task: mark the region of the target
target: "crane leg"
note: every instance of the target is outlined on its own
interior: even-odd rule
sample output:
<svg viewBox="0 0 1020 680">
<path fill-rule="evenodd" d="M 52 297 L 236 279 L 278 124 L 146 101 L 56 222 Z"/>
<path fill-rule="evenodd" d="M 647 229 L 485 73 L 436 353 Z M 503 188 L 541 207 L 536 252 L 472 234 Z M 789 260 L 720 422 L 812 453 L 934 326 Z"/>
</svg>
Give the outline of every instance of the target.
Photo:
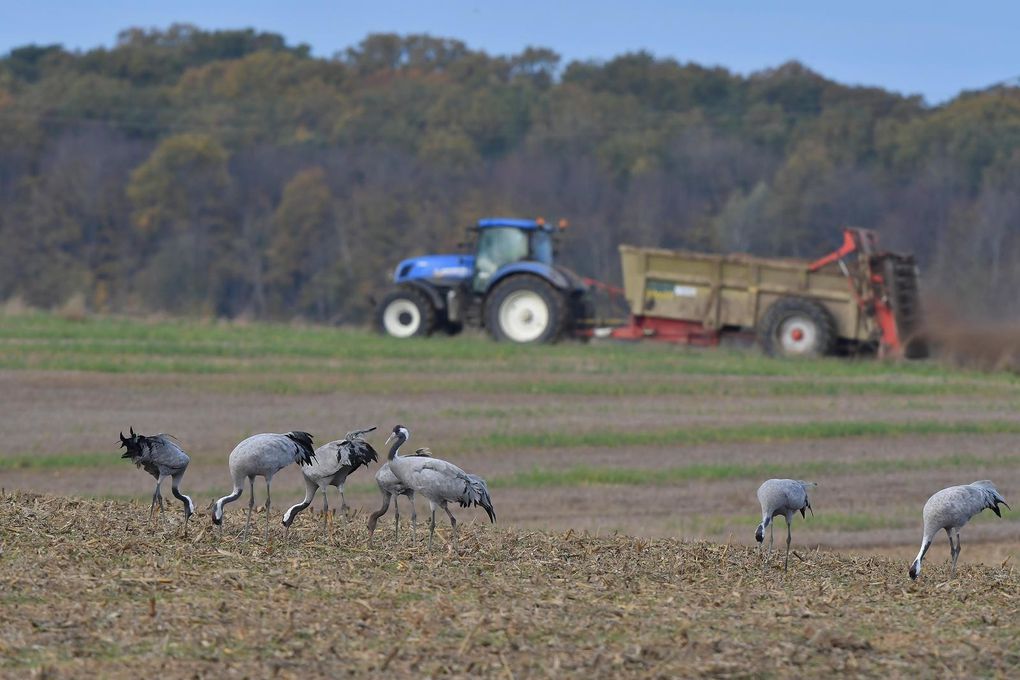
<svg viewBox="0 0 1020 680">
<path fill-rule="evenodd" d="M 323 535 L 324 540 L 328 540 L 329 536 L 329 525 L 328 514 L 329 510 L 328 503 L 328 487 L 327 485 L 323 493 L 322 519 Z"/>
<path fill-rule="evenodd" d="M 412 535 L 412 543 L 416 542 L 417 513 L 413 494 L 409 498 L 411 509 Z"/>
<path fill-rule="evenodd" d="M 247 539 L 249 533 L 252 515 L 255 503 L 254 490 L 254 477 L 249 477 L 249 485 L 250 495 L 246 520 L 244 531 L 242 535 L 244 539 Z"/>
<path fill-rule="evenodd" d="M 951 553 L 952 559 L 952 564 L 950 578 L 954 577 L 958 558 L 961 549 L 960 540 L 960 534 L 958 528 L 954 532 L 956 536 L 956 544 L 954 548 L 951 534 L 950 539 Z"/>
<path fill-rule="evenodd" d="M 266 480 L 267 498 L 264 506 L 266 517 L 265 541 L 268 546 L 270 534 L 270 519 L 271 497 L 270 487 L 271 481 L 268 477 Z"/>
<path fill-rule="evenodd" d="M 159 494 L 159 482 L 158 479 L 156 485 L 150 506 L 150 512 L 147 520 L 151 523 L 153 518 L 157 501 Z"/>
<path fill-rule="evenodd" d="M 394 535 L 395 541 L 399 541 L 399 521 L 400 517 L 399 512 L 399 494 L 395 494 L 397 495 L 393 495 L 393 499 L 395 510 L 395 524 Z"/>
<path fill-rule="evenodd" d="M 457 536 L 457 521 L 453 514 L 449 509 L 445 502 L 441 506 L 448 515 L 451 522 L 451 534 L 454 551 L 458 551 Z"/>
<path fill-rule="evenodd" d="M 434 504 L 430 502 L 431 510 L 430 531 L 428 545 L 428 549 L 431 550 L 435 531 L 435 513 L 436 509 Z"/>
<path fill-rule="evenodd" d="M 344 516 L 345 522 L 349 522 L 350 518 L 348 514 L 349 512 L 349 507 L 346 503 L 343 485 L 339 489 L 339 493 L 341 501 L 340 513 Z"/>
<path fill-rule="evenodd" d="M 774 541 L 774 522 L 770 522 L 770 536 L 768 548 L 766 552 L 766 556 L 770 555 L 773 547 Z"/>
<path fill-rule="evenodd" d="M 788 571 L 789 559 L 790 547 L 792 539 L 792 535 L 791 526 L 789 518 L 787 520 L 787 525 L 788 535 L 786 545 L 787 545 L 786 552 L 785 560 L 784 571 Z"/>
</svg>

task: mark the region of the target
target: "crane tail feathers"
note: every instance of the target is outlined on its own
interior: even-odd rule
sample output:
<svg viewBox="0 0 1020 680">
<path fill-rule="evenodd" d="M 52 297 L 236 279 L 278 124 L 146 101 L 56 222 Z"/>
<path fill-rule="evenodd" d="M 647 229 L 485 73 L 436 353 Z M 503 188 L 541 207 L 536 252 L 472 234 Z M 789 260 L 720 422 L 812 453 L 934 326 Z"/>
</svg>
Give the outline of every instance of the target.
<svg viewBox="0 0 1020 680">
<path fill-rule="evenodd" d="M 475 475 L 467 475 L 465 481 L 466 482 L 463 496 L 459 503 L 462 507 L 468 507 L 472 505 L 482 507 L 486 511 L 491 523 L 495 523 L 496 516 L 491 498 L 485 480 Z"/>
<path fill-rule="evenodd" d="M 346 448 L 349 462 L 352 472 L 363 466 L 367 466 L 372 462 L 377 462 L 378 458 L 377 452 L 366 440 L 356 438 L 343 441 L 337 451 L 337 456 L 338 462 L 343 461 L 342 450 Z"/>
<path fill-rule="evenodd" d="M 300 431 L 291 431 L 284 435 L 295 444 L 295 460 L 299 465 L 304 466 L 310 465 L 315 457 L 313 439 L 312 435 L 306 432 Z"/>
</svg>

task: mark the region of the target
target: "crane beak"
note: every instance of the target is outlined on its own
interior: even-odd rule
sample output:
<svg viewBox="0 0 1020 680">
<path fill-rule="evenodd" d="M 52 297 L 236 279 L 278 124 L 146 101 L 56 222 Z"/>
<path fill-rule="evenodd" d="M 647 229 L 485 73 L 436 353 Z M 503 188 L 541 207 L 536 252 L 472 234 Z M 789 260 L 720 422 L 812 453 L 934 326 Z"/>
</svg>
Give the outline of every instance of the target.
<svg viewBox="0 0 1020 680">
<path fill-rule="evenodd" d="M 389 445 L 391 441 L 396 437 L 395 433 L 391 433 L 384 444 L 384 446 L 385 446 Z"/>
</svg>

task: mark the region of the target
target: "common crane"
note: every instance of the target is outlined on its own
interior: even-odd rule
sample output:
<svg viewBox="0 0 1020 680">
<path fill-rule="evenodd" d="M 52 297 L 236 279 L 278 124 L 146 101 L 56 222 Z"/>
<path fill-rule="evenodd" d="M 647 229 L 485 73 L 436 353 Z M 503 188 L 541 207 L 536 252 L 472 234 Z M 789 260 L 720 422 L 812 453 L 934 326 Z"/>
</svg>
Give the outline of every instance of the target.
<svg viewBox="0 0 1020 680">
<path fill-rule="evenodd" d="M 373 427 L 347 433 L 344 439 L 330 442 L 318 448 L 315 452 L 315 459 L 312 463 L 301 467 L 306 489 L 304 499 L 287 510 L 284 514 L 282 522 L 288 536 L 290 527 L 296 516 L 311 504 L 317 492 L 321 489 L 323 496 L 323 515 L 324 529 L 328 528 L 326 517 L 328 510 L 328 486 L 337 486 L 341 499 L 341 513 L 346 514 L 348 508 L 344 496 L 344 484 L 349 475 L 359 468 L 377 460 L 377 452 L 362 436 L 377 429 Z"/>
<path fill-rule="evenodd" d="M 448 502 L 456 502 L 462 507 L 476 505 L 485 508 L 491 522 L 495 522 L 496 518 L 486 482 L 480 477 L 468 474 L 454 464 L 436 458 L 397 455 L 399 448 L 410 436 L 408 429 L 401 425 L 396 425 L 386 443 L 393 441 L 388 457 L 390 469 L 400 483 L 428 499 L 431 513 L 429 544 L 431 550 L 435 529 L 435 514 L 437 506 L 442 508 L 450 518 L 453 547 L 457 547 L 456 519 L 448 507 Z"/>
<path fill-rule="evenodd" d="M 412 542 L 416 541 L 416 529 L 417 515 L 414 500 L 414 490 L 402 484 L 395 476 L 387 462 L 377 471 L 375 478 L 383 498 L 383 504 L 381 508 L 370 515 L 368 522 L 369 542 L 371 546 L 375 528 L 379 518 L 387 512 L 392 498 L 395 511 L 395 541 L 399 536 L 399 504 L 398 499 L 400 495 L 407 496 L 411 504 L 412 534 Z M 419 457 L 431 457 L 431 451 L 427 448 L 418 448 L 413 455 Z"/>
<path fill-rule="evenodd" d="M 807 493 L 808 488 L 816 486 L 815 483 L 789 479 L 769 479 L 760 486 L 756 494 L 761 505 L 762 519 L 756 530 L 755 537 L 758 543 L 763 543 L 765 529 L 770 527 L 770 536 L 767 554 L 771 553 L 774 541 L 774 531 L 773 518 L 782 515 L 786 521 L 788 536 L 784 570 L 788 570 L 790 546 L 792 539 L 791 525 L 793 518 L 798 510 L 806 518 L 806 510 L 813 512 Z"/>
<path fill-rule="evenodd" d="M 186 529 L 188 521 L 196 509 L 191 498 L 181 493 L 179 489 L 180 482 L 190 462 L 190 458 L 174 440 L 171 435 L 162 433 L 150 436 L 135 433 L 131 427 L 128 439 L 120 432 L 120 446 L 126 449 L 121 458 L 129 459 L 156 479 L 156 484 L 150 507 L 149 521 L 151 521 L 157 502 L 161 513 L 163 509 L 163 499 L 161 493 L 161 484 L 166 477 L 172 478 L 171 487 L 173 495 L 183 503 Z"/>
<path fill-rule="evenodd" d="M 951 578 L 954 574 L 960 550 L 960 530 L 971 518 L 987 508 L 992 510 L 996 516 L 1001 517 L 999 503 L 1011 509 L 990 480 L 984 480 L 965 485 L 952 486 L 937 492 L 928 499 L 923 508 L 923 534 L 920 551 L 907 571 L 911 579 L 915 581 L 921 571 L 922 561 L 935 535 L 941 530 L 945 530 L 949 539 L 952 559 Z M 953 543 L 954 533 L 956 537 L 955 547 Z"/>
<path fill-rule="evenodd" d="M 255 435 L 240 442 L 230 454 L 228 463 L 233 485 L 232 493 L 215 501 L 213 509 L 212 522 L 222 530 L 224 505 L 238 499 L 242 494 L 244 479 L 248 480 L 251 495 L 249 501 L 247 517 L 243 536 L 248 537 L 254 503 L 254 480 L 258 475 L 266 479 L 267 496 L 265 504 L 266 516 L 266 541 L 269 537 L 269 512 L 271 505 L 270 489 L 272 477 L 281 469 L 295 462 L 302 466 L 310 465 L 315 457 L 312 435 L 301 431 L 292 431 L 284 434 L 269 433 Z"/>
</svg>

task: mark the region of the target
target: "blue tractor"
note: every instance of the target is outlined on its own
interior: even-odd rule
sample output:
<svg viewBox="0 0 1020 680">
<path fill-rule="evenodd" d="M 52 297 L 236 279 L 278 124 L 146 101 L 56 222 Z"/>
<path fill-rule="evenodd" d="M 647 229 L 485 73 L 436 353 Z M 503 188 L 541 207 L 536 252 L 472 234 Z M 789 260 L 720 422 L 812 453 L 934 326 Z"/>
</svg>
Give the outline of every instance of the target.
<svg viewBox="0 0 1020 680">
<path fill-rule="evenodd" d="M 474 254 L 431 255 L 403 260 L 397 266 L 393 277 L 394 289 L 384 296 L 377 309 L 377 325 L 380 331 L 394 337 L 427 336 L 438 330 L 453 334 L 465 327 L 484 327 L 495 340 L 522 343 L 550 343 L 578 330 L 587 317 L 587 284 L 576 273 L 554 263 L 554 229 L 542 220 L 489 218 L 480 220 L 473 229 Z"/>
</svg>

